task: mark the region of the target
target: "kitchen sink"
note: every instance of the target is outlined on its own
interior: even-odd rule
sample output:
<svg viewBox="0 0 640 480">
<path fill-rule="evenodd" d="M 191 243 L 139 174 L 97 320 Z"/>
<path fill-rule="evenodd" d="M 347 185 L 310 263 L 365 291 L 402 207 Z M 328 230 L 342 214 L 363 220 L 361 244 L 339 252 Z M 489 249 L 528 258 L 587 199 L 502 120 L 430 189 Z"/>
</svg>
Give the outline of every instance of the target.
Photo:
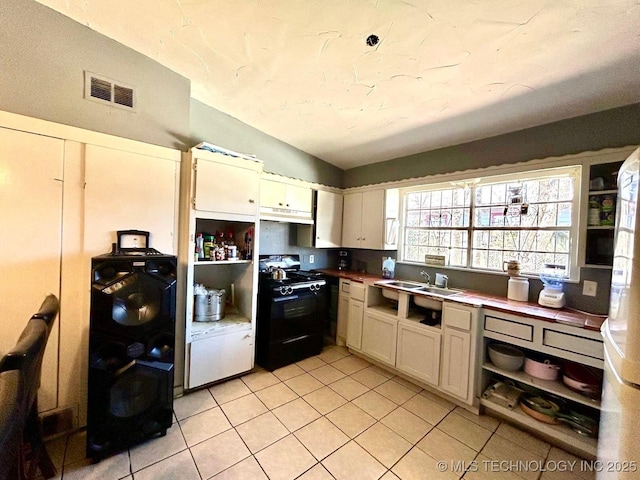
<svg viewBox="0 0 640 480">
<path fill-rule="evenodd" d="M 443 296 L 450 296 L 465 292 L 462 290 L 436 287 L 434 286 L 424 286 L 412 290 L 416 292 L 421 292 L 433 294 Z"/>
<path fill-rule="evenodd" d="M 422 284 L 417 282 L 401 281 L 389 281 L 391 282 L 387 282 L 381 283 L 381 285 L 406 289 L 415 289 L 420 287 L 424 285 Z"/>
</svg>

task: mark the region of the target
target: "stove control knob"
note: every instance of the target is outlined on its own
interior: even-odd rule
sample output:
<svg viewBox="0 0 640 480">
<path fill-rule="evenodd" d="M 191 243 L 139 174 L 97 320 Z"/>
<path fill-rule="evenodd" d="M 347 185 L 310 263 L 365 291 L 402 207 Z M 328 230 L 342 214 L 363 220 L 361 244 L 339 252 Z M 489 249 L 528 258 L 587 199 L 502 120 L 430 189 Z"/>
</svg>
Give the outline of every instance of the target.
<svg viewBox="0 0 640 480">
<path fill-rule="evenodd" d="M 288 293 L 287 290 L 287 286 L 284 285 L 279 288 L 280 295 L 286 295 Z"/>
</svg>

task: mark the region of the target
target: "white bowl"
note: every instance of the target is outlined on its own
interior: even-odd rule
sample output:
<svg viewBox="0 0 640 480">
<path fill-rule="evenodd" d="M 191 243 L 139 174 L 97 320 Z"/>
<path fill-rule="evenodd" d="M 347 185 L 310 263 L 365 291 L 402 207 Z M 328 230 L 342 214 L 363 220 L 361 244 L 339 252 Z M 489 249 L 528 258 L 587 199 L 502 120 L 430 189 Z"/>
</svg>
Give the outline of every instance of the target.
<svg viewBox="0 0 640 480">
<path fill-rule="evenodd" d="M 516 348 L 508 345 L 493 343 L 488 346 L 488 352 L 492 363 L 499 368 L 508 371 L 518 371 L 522 366 L 525 358 L 523 352 Z"/>
</svg>

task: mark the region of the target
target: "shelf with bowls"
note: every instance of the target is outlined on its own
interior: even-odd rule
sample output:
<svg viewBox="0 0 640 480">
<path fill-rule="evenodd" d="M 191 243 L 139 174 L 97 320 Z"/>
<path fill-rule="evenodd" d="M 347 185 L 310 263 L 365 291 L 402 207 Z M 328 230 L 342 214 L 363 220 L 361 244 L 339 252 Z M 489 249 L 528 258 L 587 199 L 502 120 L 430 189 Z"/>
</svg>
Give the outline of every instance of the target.
<svg viewBox="0 0 640 480">
<path fill-rule="evenodd" d="M 565 399 L 571 401 L 593 408 L 600 409 L 600 401 L 589 397 L 573 390 L 568 387 L 560 380 L 543 380 L 535 377 L 521 370 L 509 371 L 496 367 L 492 362 L 485 362 L 482 367 L 484 370 L 495 373 L 503 377 L 511 379 L 522 384 L 530 386 L 547 392 Z"/>
</svg>

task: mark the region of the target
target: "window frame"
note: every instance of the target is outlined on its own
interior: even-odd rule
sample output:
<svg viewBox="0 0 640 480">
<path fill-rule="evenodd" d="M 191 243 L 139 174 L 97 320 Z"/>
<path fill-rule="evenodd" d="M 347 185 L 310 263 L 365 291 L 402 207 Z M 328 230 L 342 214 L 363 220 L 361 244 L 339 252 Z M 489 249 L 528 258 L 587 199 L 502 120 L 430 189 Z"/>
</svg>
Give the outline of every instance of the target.
<svg viewBox="0 0 640 480">
<path fill-rule="evenodd" d="M 575 163 L 570 165 L 558 166 L 545 166 L 509 173 L 492 173 L 481 176 L 458 177 L 454 180 L 411 185 L 400 189 L 400 216 L 398 242 L 398 262 L 418 266 L 438 267 L 427 263 L 405 259 L 405 252 L 408 247 L 405 242 L 407 225 L 406 224 L 408 201 L 408 194 L 427 191 L 448 190 L 458 187 L 471 188 L 470 197 L 468 227 L 450 227 L 451 230 L 467 230 L 466 266 L 451 266 L 447 264 L 443 268 L 480 273 L 502 274 L 500 270 L 486 268 L 472 267 L 473 241 L 474 231 L 514 230 L 541 231 L 552 231 L 557 230 L 568 231 L 571 240 L 568 255 L 568 262 L 569 270 L 565 281 L 578 281 L 580 272 L 580 221 L 582 208 L 581 195 L 583 181 L 582 176 L 583 165 Z M 487 185 L 511 182 L 517 180 L 524 181 L 558 177 L 568 175 L 572 180 L 573 194 L 571 212 L 571 227 L 565 228 L 556 226 L 550 227 L 475 227 L 474 223 L 477 206 L 475 188 Z M 524 273 L 523 277 L 538 278 L 539 274 L 531 273 Z"/>
</svg>

